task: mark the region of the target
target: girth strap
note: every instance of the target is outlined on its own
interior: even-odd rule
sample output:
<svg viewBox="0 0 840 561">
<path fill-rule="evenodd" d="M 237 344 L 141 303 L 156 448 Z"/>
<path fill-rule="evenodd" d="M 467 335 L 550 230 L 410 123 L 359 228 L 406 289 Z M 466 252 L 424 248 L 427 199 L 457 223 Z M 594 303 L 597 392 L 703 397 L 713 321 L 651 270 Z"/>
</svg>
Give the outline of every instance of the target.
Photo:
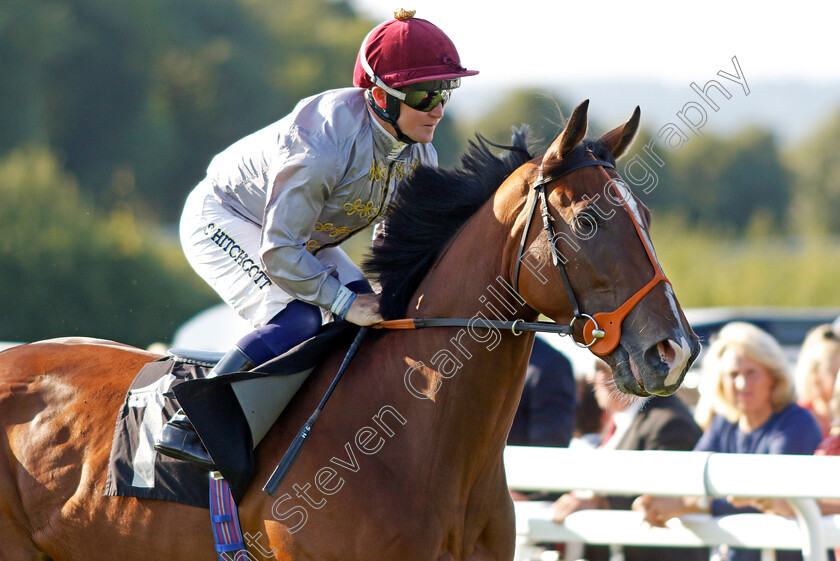
<svg viewBox="0 0 840 561">
<path fill-rule="evenodd" d="M 227 481 L 211 472 L 209 480 L 209 489 L 211 521 L 216 550 L 220 561 L 230 561 L 248 557 L 241 530 L 237 506 L 233 498 Z"/>
</svg>

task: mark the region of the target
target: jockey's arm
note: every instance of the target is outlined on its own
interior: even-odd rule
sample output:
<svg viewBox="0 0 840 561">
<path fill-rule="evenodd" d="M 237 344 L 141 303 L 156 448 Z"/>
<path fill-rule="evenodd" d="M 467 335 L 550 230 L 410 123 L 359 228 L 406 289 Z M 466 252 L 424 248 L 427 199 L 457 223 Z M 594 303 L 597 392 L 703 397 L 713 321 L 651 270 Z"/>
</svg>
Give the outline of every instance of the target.
<svg viewBox="0 0 840 561">
<path fill-rule="evenodd" d="M 334 163 L 329 161 L 329 150 L 320 146 L 311 147 L 305 141 L 287 148 L 287 152 L 277 168 L 270 173 L 273 178 L 263 224 L 260 257 L 271 279 L 281 288 L 297 299 L 328 309 L 332 307 L 343 285 L 334 274 L 336 267 L 325 265 L 306 247 L 322 212 L 331 196 L 331 191 L 340 181 L 339 173 Z"/>
<path fill-rule="evenodd" d="M 286 156 L 276 170 L 271 170 L 274 181 L 270 190 L 262 234 L 261 257 L 270 276 L 274 282 L 295 298 L 331 311 L 355 324 L 368 325 L 380 321 L 378 295 L 353 293 L 337 278 L 336 269 L 356 269 L 343 274 L 353 280 L 365 277 L 339 248 L 325 249 L 334 254 L 336 265 L 326 265 L 308 250 L 307 244 L 332 193 L 332 189 L 340 182 L 340 173 L 329 155 L 334 153 L 329 147 L 309 146 L 302 142 L 288 148 Z"/>
</svg>

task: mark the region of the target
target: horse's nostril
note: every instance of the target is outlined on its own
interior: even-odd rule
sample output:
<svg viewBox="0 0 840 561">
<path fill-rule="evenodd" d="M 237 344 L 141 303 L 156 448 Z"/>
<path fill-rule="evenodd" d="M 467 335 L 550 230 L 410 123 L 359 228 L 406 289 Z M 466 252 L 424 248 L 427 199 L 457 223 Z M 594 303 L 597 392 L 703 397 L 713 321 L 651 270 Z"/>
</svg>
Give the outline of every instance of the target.
<svg viewBox="0 0 840 561">
<path fill-rule="evenodd" d="M 667 342 L 663 341 L 657 344 L 656 348 L 659 355 L 660 361 L 668 365 L 672 363 L 675 357 L 676 353 L 671 344 L 669 339 Z"/>
<path fill-rule="evenodd" d="M 662 372 L 670 369 L 669 366 L 674 358 L 674 349 L 664 340 L 651 347 L 646 351 L 644 356 L 647 366 L 655 370 Z"/>
<path fill-rule="evenodd" d="M 679 380 L 686 367 L 691 355 L 691 350 L 687 343 L 681 345 L 670 339 L 666 339 L 661 341 L 647 350 L 644 355 L 645 361 L 648 367 L 665 375 L 665 386 L 675 384 Z"/>
<path fill-rule="evenodd" d="M 645 354 L 645 360 L 650 367 L 659 369 L 666 368 L 670 370 L 675 367 L 683 366 L 689 352 L 684 346 L 679 345 L 671 339 L 661 341 L 654 346 L 650 347 Z"/>
</svg>

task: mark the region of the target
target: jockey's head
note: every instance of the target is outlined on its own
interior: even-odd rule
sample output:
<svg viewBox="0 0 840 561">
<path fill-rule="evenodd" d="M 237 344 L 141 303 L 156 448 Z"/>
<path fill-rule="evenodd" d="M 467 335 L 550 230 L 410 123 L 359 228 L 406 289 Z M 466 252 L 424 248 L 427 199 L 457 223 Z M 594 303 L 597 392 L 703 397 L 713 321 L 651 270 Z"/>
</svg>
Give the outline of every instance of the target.
<svg viewBox="0 0 840 561">
<path fill-rule="evenodd" d="M 402 104 L 416 111 L 430 112 L 447 102 L 452 89 L 460 87 L 460 78 L 477 74 L 476 70 L 468 70 L 462 66 L 455 46 L 444 32 L 428 21 L 413 17 L 414 13 L 400 10 L 394 18 L 375 27 L 364 39 L 358 54 L 354 70 L 353 82 L 355 86 L 367 89 L 368 102 L 375 114 L 394 127 L 400 140 L 411 143 L 431 140 L 412 139 L 404 135 L 397 123 Z"/>
</svg>

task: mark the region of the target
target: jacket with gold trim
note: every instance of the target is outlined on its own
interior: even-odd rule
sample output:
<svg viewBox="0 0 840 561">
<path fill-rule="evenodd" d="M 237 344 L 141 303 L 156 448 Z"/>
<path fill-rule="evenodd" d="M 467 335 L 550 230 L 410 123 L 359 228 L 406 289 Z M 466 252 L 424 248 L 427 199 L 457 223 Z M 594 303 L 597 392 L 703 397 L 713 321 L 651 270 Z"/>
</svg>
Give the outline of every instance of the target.
<svg viewBox="0 0 840 561">
<path fill-rule="evenodd" d="M 362 88 L 346 88 L 325 92 L 303 100 L 284 118 L 240 140 L 216 156 L 208 166 L 208 183 L 220 204 L 262 228 L 260 257 L 267 272 L 276 284 L 298 299 L 326 308 L 330 307 L 341 284 L 314 255 L 321 249 L 339 244 L 372 223 L 383 212 L 397 187 L 421 164 L 437 166 L 437 156 L 431 144 L 407 145 L 396 140 L 370 114 Z"/>
</svg>

